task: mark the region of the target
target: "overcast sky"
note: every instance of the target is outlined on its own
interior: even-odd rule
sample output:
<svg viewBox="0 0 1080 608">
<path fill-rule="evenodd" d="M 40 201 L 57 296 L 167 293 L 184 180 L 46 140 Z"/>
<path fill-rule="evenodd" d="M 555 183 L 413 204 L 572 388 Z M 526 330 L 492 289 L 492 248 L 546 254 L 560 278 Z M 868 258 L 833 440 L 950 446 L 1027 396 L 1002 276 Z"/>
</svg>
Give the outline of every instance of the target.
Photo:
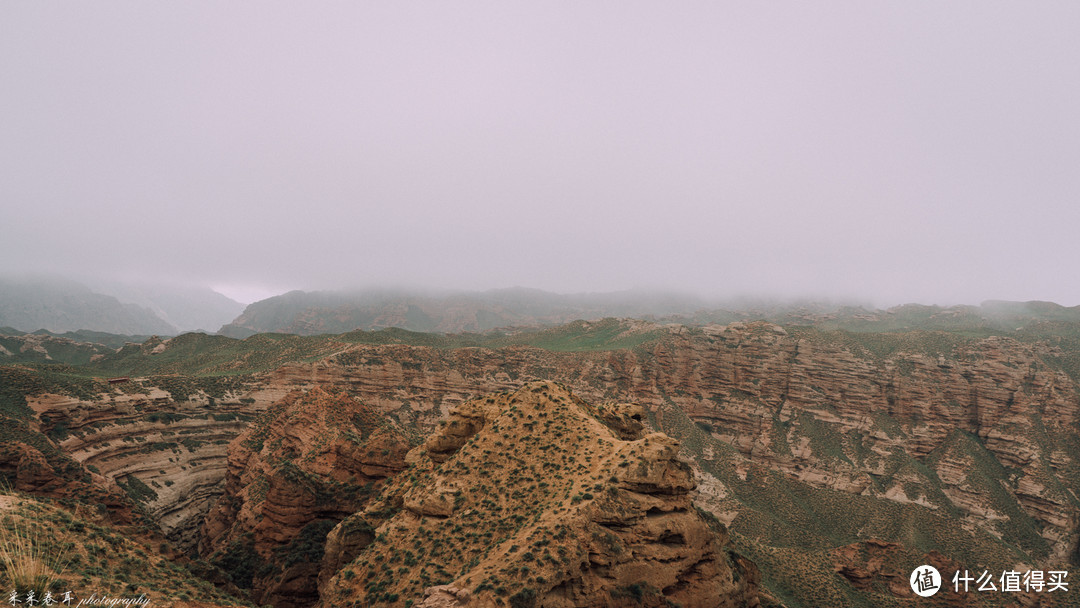
<svg viewBox="0 0 1080 608">
<path fill-rule="evenodd" d="M 209 284 L 243 300 L 285 290 L 388 284 L 478 289 L 518 285 L 568 292 L 660 287 L 710 294 L 853 297 L 876 302 L 972 303 L 994 298 L 1080 303 L 1080 9 L 1078 2 L 511 2 L 258 2 L 2 2 L 0 13 L 0 270 L 107 274 Z"/>
</svg>

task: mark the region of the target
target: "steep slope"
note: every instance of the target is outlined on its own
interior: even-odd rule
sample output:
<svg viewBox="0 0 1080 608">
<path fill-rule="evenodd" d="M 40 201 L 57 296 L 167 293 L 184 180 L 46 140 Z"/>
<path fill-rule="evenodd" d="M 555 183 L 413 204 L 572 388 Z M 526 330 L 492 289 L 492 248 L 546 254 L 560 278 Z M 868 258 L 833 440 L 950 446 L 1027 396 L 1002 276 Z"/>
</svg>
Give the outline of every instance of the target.
<svg viewBox="0 0 1080 608">
<path fill-rule="evenodd" d="M 0 586 L 4 591 L 5 600 L 19 606 L 41 605 L 46 591 L 53 593 L 53 605 L 110 605 L 100 600 L 104 597 L 127 599 L 112 605 L 146 605 L 179 608 L 223 608 L 227 606 L 242 606 L 246 603 L 215 588 L 197 576 L 188 560 L 159 552 L 160 541 L 131 527 L 112 525 L 105 514 L 79 504 L 66 506 L 18 492 L 0 491 L 0 544 L 5 555 L 12 557 L 15 569 L 0 568 Z M 33 562 L 45 564 L 46 569 L 37 577 L 27 575 Z M 26 600 L 28 591 L 35 591 L 36 605 Z M 65 592 L 71 592 L 72 602 L 61 603 Z M 9 600 L 11 592 L 16 592 L 17 602 Z"/>
<path fill-rule="evenodd" d="M 92 475 L 56 449 L 47 438 L 36 432 L 24 422 L 4 417 L 0 417 L 0 486 L 44 498 L 60 499 L 70 503 L 81 503 L 115 523 L 131 524 L 134 519 L 133 504 L 116 484 L 105 478 Z"/>
<path fill-rule="evenodd" d="M 115 523 L 130 523 L 134 520 L 133 504 L 117 484 L 108 479 L 93 474 L 58 446 L 54 438 L 43 433 L 35 412 L 28 404 L 24 393 L 46 388 L 48 380 L 41 377 L 33 371 L 19 367 L 0 367 L 0 488 L 9 488 L 43 497 L 81 503 L 107 516 Z"/>
<path fill-rule="evenodd" d="M 272 384 L 337 384 L 409 424 L 432 425 L 472 393 L 511 388 L 517 381 L 548 377 L 560 378 L 588 398 L 635 401 L 647 407 L 663 426 L 665 407 L 674 406 L 751 460 L 815 486 L 903 502 L 922 502 L 933 508 L 959 509 L 972 523 L 1011 540 L 1034 560 L 1062 559 L 1076 551 L 1080 518 L 1080 448 L 1075 429 L 1080 416 L 1080 393 L 1075 380 L 1061 369 L 1066 353 L 1044 343 L 1024 343 L 1006 338 L 969 339 L 945 334 L 860 335 L 781 327 L 766 323 L 736 323 L 724 327 L 672 328 L 666 338 L 625 351 L 564 353 L 524 347 L 447 349 L 400 346 L 356 346 L 314 364 L 289 364 L 274 372 Z M 974 466 L 981 478 L 968 481 L 949 470 L 969 471 Z M 990 512 L 1012 514 L 1007 518 L 986 517 Z"/>
<path fill-rule="evenodd" d="M 220 495 L 226 468 L 226 447 L 256 414 L 266 409 L 277 393 L 269 391 L 259 400 L 244 396 L 252 382 L 244 377 L 191 378 L 173 375 L 126 379 L 116 382 L 86 376 L 69 366 L 0 366 L 0 418 L 5 422 L 0 440 L 8 461 L 15 467 L 27 452 L 9 450 L 15 442 L 27 443 L 43 454 L 55 473 L 73 482 L 86 477 L 89 486 L 105 491 L 126 491 L 171 540 L 183 548 L 193 547 L 198 526 L 212 499 Z M 111 506 L 116 501 L 98 500 Z"/>
<path fill-rule="evenodd" d="M 321 540 L 332 525 L 363 507 L 384 481 L 405 467 L 404 458 L 410 446 L 403 433 L 381 415 L 340 393 L 329 393 L 317 387 L 305 392 L 295 391 L 282 398 L 229 445 L 228 468 L 223 495 L 204 521 L 201 553 L 232 573 L 234 583 L 252 590 L 255 601 L 281 608 L 310 605 L 316 598 L 316 581 Z"/>
<path fill-rule="evenodd" d="M 695 485 L 688 464 L 677 459 L 678 443 L 661 434 L 643 432 L 640 409 L 633 406 L 590 406 L 556 383 L 534 382 L 517 391 L 472 400 L 460 406 L 422 448 L 409 454 L 413 466 L 393 480 L 375 505 L 338 525 L 330 534 L 321 589 L 321 606 L 496 606 L 508 601 L 511 606 L 756 606 L 756 567 L 724 548 L 725 535 L 716 533 L 693 507 L 690 494 Z"/>
</svg>

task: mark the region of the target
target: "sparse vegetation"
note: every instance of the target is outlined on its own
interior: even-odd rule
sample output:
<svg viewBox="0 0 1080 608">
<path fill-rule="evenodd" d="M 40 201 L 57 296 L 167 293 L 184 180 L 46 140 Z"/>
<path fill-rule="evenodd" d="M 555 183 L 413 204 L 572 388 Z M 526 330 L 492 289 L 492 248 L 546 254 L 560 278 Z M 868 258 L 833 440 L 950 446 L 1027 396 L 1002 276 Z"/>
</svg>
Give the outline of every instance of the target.
<svg viewBox="0 0 1080 608">
<path fill-rule="evenodd" d="M 35 591 L 39 597 L 43 597 L 45 591 L 52 589 L 53 584 L 61 580 L 66 564 L 61 554 L 53 547 L 46 545 L 42 530 L 36 526 L 12 517 L 5 517 L 0 523 L 0 562 L 3 566 L 8 583 L 4 588 L 10 587 L 20 592 Z"/>
<path fill-rule="evenodd" d="M 852 391 L 832 389 L 817 369 L 807 378 L 784 377 L 796 356 L 785 351 L 773 361 L 751 359 L 775 354 L 756 343 L 775 336 L 755 326 L 741 343 L 690 326 L 679 337 L 708 355 L 672 366 L 672 333 L 660 326 L 608 319 L 534 331 L 445 336 L 392 329 L 331 336 L 258 335 L 244 340 L 196 335 L 175 338 L 166 351 L 150 357 L 145 345 L 131 345 L 93 364 L 75 366 L 37 362 L 0 367 L 0 447 L 18 442 L 35 447 L 64 480 L 81 480 L 87 473 L 58 448 L 58 442 L 104 429 L 42 418 L 41 433 L 31 426 L 28 398 L 48 392 L 94 401 L 105 391 L 132 395 L 153 386 L 165 389 L 174 400 L 206 407 L 193 418 L 186 409 L 137 411 L 110 424 L 153 424 L 162 435 L 113 440 L 135 454 L 172 453 L 181 471 L 193 453 L 209 453 L 212 443 L 185 427 L 203 420 L 237 428 L 250 421 L 249 449 L 275 451 L 264 430 L 278 411 L 253 421 L 232 409 L 255 401 L 237 397 L 259 382 L 255 375 L 287 361 L 324 360 L 350 374 L 378 373 L 397 378 L 384 389 L 387 403 L 400 403 L 402 423 L 428 425 L 464 397 L 448 391 L 429 395 L 423 381 L 457 365 L 457 358 L 481 357 L 484 378 L 466 377 L 463 386 L 560 375 L 583 390 L 615 401 L 641 395 L 652 400 L 641 421 L 682 440 L 682 448 L 723 490 L 708 509 L 728 518 L 733 545 L 763 568 L 764 586 L 789 606 L 890 604 L 884 590 L 852 591 L 830 568 L 830 550 L 873 537 L 904 544 L 893 566 L 900 569 L 932 549 L 969 564 L 1035 563 L 1048 558 L 1055 532 L 1017 497 L 1021 480 L 1042 486 L 1041 497 L 1078 509 L 1080 447 L 1074 429 L 1060 429 L 1049 406 L 1075 398 L 1068 380 L 1080 378 L 1080 332 L 1070 321 L 1003 331 L 983 322 L 962 325 L 935 319 L 916 332 L 903 329 L 933 313 L 911 310 L 885 323 L 838 318 L 813 325 L 786 326 L 785 346 L 803 353 L 838 353 L 845 373 L 867 366 L 865 393 L 876 395 L 853 428 L 849 423 Z M 406 508 L 404 499 L 427 488 L 446 470 L 483 480 L 474 487 L 448 488 L 444 499 L 451 518 L 425 514 L 423 527 L 393 551 L 381 549 L 344 572 L 367 601 L 401 605 L 428 585 L 452 582 L 499 556 L 500 547 L 512 542 L 514 562 L 467 583 L 475 591 L 487 591 L 505 605 L 528 605 L 555 567 L 577 559 L 561 541 L 570 531 L 539 526 L 537 516 L 550 508 L 565 514 L 618 495 L 617 477 L 637 470 L 634 455 L 618 454 L 611 462 L 616 474 L 598 469 L 605 446 L 576 449 L 584 434 L 557 404 L 544 412 L 512 407 L 491 441 L 466 443 L 460 459 L 410 469 L 369 515 L 376 526 Z M 979 387 L 1012 395 L 1013 403 L 1032 404 L 1022 427 L 1007 428 L 996 419 L 977 419 L 980 428 L 1020 434 L 1032 464 L 1024 468 L 1001 457 L 1003 448 L 970 427 L 958 428 L 935 447 L 914 454 L 909 447 L 926 441 L 926 412 L 948 413 L 950 424 L 973 425 L 968 396 L 926 391 L 913 409 L 907 391 L 948 374 L 978 376 L 983 364 L 1024 370 L 1024 383 Z M 937 465 L 950 459 L 965 464 L 962 489 L 974 493 L 994 517 L 974 517 L 939 474 Z M 987 359 L 978 342 L 992 334 L 1009 334 L 1032 353 L 1027 359 Z M 231 548 L 215 558 L 243 581 L 266 566 Z M 288 555 L 320 556 L 328 519 L 294 540 Z M 134 501 L 152 502 L 163 485 L 126 475 L 117 481 Z M 741 375 L 705 388 L 693 384 L 717 371 L 706 366 L 738 356 Z M 762 430 L 759 443 L 733 446 L 731 423 L 743 415 Z M 279 461 L 281 478 L 316 488 L 298 456 Z M 379 488 L 344 482 L 319 486 L 322 498 L 349 492 L 377 496 Z M 373 429 L 365 419 L 352 421 L 351 441 L 362 447 Z M 121 374 L 149 376 L 110 389 L 101 377 Z M 617 591 L 622 599 L 637 601 L 656 591 L 628 586 Z M 111 567 L 85 576 L 142 581 Z M 270 483 L 265 477 L 251 485 L 252 500 L 264 500 Z M 865 483 L 862 493 L 820 488 Z M 433 538 L 448 538 L 453 548 L 439 548 Z M 536 538 L 514 536 L 536 528 Z M 607 536 L 589 535 L 595 542 L 609 543 Z M 1059 374 L 1039 385 L 1040 374 Z"/>
</svg>

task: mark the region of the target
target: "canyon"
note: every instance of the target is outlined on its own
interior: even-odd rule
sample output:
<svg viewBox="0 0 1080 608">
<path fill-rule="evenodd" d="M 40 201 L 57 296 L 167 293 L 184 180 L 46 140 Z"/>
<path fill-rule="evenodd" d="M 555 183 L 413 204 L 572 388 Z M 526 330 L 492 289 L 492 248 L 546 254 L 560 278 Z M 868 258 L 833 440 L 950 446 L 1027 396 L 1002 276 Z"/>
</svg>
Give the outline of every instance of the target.
<svg viewBox="0 0 1080 608">
<path fill-rule="evenodd" d="M 680 441 L 680 455 L 693 466 L 696 505 L 730 527 L 732 542 L 762 567 L 764 589 L 776 584 L 775 551 L 793 551 L 805 558 L 813 547 L 869 541 L 901 542 L 913 532 L 869 520 L 849 532 L 829 517 L 867 517 L 876 510 L 953 529 L 915 543 L 911 560 L 936 550 L 957 563 L 978 559 L 985 563 L 1063 564 L 1076 561 L 1080 513 L 1077 426 L 1080 398 L 1067 351 L 1050 340 L 961 336 L 940 331 L 864 335 L 753 321 L 699 327 L 607 320 L 575 324 L 574 332 L 602 331 L 633 344 L 629 348 L 560 350 L 531 346 L 443 347 L 401 343 L 332 343 L 318 356 L 239 377 L 217 390 L 165 390 L 179 380 L 148 375 L 90 396 L 41 391 L 27 397 L 40 431 L 66 430 L 60 449 L 104 478 L 129 488 L 134 478 L 151 490 L 143 504 L 173 541 L 186 550 L 220 551 L 224 542 L 212 543 L 214 520 L 241 521 L 242 504 L 222 519 L 221 496 L 240 497 L 253 482 L 243 480 L 240 438 L 257 418 L 304 392 L 323 391 L 346 396 L 420 438 L 436 432 L 456 408 L 480 395 L 517 390 L 527 381 L 557 379 L 587 403 L 637 403 L 643 423 Z M 276 490 L 273 510 L 303 510 L 310 496 Z M 141 358 L 168 356 L 170 342 L 157 342 Z M 836 559 L 823 552 L 813 557 L 831 570 Z M 897 595 L 896 585 L 878 586 L 877 593 Z M 961 554 L 948 556 L 949 545 L 963 546 Z M 339 509 L 332 522 L 361 503 Z M 292 526 L 296 535 L 315 518 Z M 254 530 L 241 527 L 230 542 Z M 778 516 L 785 524 L 767 525 Z"/>
<path fill-rule="evenodd" d="M 198 553 L 258 564 L 258 571 L 251 573 L 251 580 L 233 581 L 251 589 L 254 601 L 282 608 L 312 605 L 317 599 L 318 562 L 305 559 L 296 541 L 309 535 L 326 535 L 326 525 L 336 523 L 360 510 L 388 479 L 405 469 L 405 455 L 411 446 L 403 431 L 375 412 L 342 393 L 332 394 L 317 386 L 308 391 L 292 391 L 244 430 L 229 446 L 223 496 L 203 519 Z"/>
</svg>

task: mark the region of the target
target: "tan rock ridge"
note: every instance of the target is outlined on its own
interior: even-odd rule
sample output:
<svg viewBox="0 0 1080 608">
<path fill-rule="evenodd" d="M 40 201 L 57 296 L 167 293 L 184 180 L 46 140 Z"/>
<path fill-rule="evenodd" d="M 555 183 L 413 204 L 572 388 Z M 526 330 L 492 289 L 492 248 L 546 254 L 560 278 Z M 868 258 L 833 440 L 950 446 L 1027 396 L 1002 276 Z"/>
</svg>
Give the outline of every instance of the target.
<svg viewBox="0 0 1080 608">
<path fill-rule="evenodd" d="M 315 600 L 319 558 L 326 533 L 334 524 L 363 507 L 385 480 L 404 468 L 405 455 L 410 446 L 403 433 L 383 416 L 344 394 L 316 388 L 306 391 L 294 391 L 274 405 L 230 444 L 224 494 L 205 519 L 200 552 L 224 568 L 233 567 L 237 584 L 251 588 L 256 601 L 280 608 L 309 605 Z M 244 564 L 248 571 L 235 569 L 237 563 Z"/>
<path fill-rule="evenodd" d="M 498 605 L 570 607 L 631 605 L 705 607 L 757 605 L 758 572 L 752 563 L 725 550 L 726 532 L 719 522 L 710 523 L 691 504 L 694 483 L 689 465 L 677 458 L 679 443 L 660 433 L 630 432 L 635 408 L 613 404 L 593 407 L 574 396 L 564 385 L 535 381 L 518 390 L 470 400 L 454 410 L 443 426 L 409 456 L 414 464 L 391 481 L 377 502 L 342 523 L 330 534 L 320 579 L 320 606 L 494 606 Z"/>
</svg>

